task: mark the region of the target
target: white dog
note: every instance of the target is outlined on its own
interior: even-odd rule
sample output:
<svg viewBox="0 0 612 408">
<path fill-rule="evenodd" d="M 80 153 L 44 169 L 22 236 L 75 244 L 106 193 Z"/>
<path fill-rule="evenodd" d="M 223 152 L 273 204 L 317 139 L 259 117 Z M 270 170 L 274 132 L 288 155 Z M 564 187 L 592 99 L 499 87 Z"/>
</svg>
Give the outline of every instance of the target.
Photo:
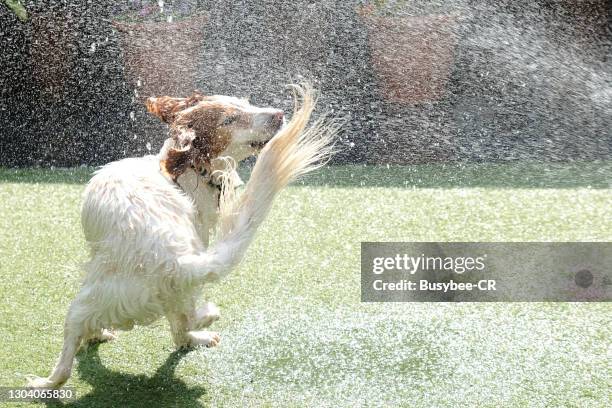
<svg viewBox="0 0 612 408">
<path fill-rule="evenodd" d="M 58 388 L 69 379 L 75 354 L 83 341 L 111 339 L 113 329 L 129 330 L 136 324 L 146 325 L 165 315 L 170 323 L 172 337 L 177 347 L 214 346 L 220 341 L 218 334 L 202 330 L 219 318 L 219 312 L 213 304 L 196 307 L 204 283 L 219 280 L 239 263 L 271 206 L 274 196 L 294 178 L 319 166 L 330 153 L 330 143 L 339 126 L 320 122 L 305 130 L 315 103 L 310 86 L 293 86 L 302 100 L 289 123 L 283 128 L 283 111 L 253 107 L 247 101 L 231 97 L 194 95 L 190 98 L 151 98 L 147 108 L 170 125 L 172 138 L 167 141 L 159 155 L 126 159 L 108 164 L 96 173 L 85 190 L 82 211 L 82 224 L 91 252 L 82 288 L 70 306 L 65 320 L 63 348 L 57 364 L 48 378 L 29 378 L 29 387 Z M 219 160 L 226 155 L 237 161 L 262 150 L 243 194 L 234 196 L 234 187 L 239 181 L 230 160 Z M 215 243 L 208 248 L 209 235 L 215 224 L 218 228 Z"/>
</svg>

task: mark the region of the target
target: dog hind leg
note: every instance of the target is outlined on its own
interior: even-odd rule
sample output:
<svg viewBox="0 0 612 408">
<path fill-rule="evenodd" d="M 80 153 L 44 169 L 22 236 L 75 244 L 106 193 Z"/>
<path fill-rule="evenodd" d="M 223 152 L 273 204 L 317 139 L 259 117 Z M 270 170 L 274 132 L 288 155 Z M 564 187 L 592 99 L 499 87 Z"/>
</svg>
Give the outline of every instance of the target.
<svg viewBox="0 0 612 408">
<path fill-rule="evenodd" d="M 47 388 L 54 389 L 59 388 L 67 381 L 71 374 L 74 358 L 78 350 L 83 339 L 87 337 L 84 315 L 83 313 L 74 313 L 76 309 L 82 312 L 87 310 L 80 305 L 76 299 L 69 308 L 64 327 L 64 341 L 62 350 L 59 359 L 50 376 L 46 378 L 36 377 L 32 376 L 28 377 L 28 388 Z"/>
</svg>

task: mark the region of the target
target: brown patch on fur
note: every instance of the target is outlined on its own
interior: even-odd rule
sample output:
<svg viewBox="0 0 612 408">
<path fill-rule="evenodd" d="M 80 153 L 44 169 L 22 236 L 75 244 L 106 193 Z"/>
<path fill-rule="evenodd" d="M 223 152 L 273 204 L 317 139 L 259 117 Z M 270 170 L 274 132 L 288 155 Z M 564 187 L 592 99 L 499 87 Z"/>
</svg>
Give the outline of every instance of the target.
<svg viewBox="0 0 612 408">
<path fill-rule="evenodd" d="M 164 173 L 175 181 L 176 181 L 179 176 L 187 170 L 192 164 L 193 158 L 192 160 L 193 151 L 192 149 L 186 150 L 182 150 L 173 148 L 169 150 L 166 159 L 160 162 L 162 172 Z"/>
<path fill-rule="evenodd" d="M 201 173 L 205 170 L 210 173 L 212 160 L 220 155 L 231 143 L 231 130 L 221 127 L 222 119 L 230 115 L 238 114 L 237 110 L 219 103 L 211 102 L 201 102 L 190 108 L 176 112 L 172 122 L 171 135 L 177 144 L 178 148 L 171 148 L 168 152 L 168 157 L 161 165 L 175 181 L 188 167 L 194 167 L 197 172 Z"/>
<path fill-rule="evenodd" d="M 156 97 L 151 97 L 147 99 L 146 104 L 147 110 L 155 115 L 164 122 L 170 124 L 173 122 L 177 114 L 181 111 L 196 105 L 200 102 L 205 99 L 205 96 L 197 92 L 187 98 L 176 98 L 168 96 Z"/>
</svg>

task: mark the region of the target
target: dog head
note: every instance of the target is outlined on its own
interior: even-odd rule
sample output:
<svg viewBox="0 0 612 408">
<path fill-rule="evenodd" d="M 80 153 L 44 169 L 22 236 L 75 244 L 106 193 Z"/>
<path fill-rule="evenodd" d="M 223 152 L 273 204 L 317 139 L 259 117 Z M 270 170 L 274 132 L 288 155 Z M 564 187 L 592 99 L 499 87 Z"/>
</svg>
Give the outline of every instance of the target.
<svg viewBox="0 0 612 408">
<path fill-rule="evenodd" d="M 251 155 L 256 155 L 263 147 L 280 129 L 284 123 L 284 114 L 282 110 L 252 106 L 246 99 L 218 95 L 206 96 L 196 93 L 187 98 L 161 97 L 148 99 L 146 105 L 148 110 L 170 126 L 170 132 L 174 145 L 163 160 L 162 167 L 174 180 L 191 166 L 199 173 L 210 172 L 212 161 L 221 156 L 230 156 L 237 162 Z"/>
</svg>

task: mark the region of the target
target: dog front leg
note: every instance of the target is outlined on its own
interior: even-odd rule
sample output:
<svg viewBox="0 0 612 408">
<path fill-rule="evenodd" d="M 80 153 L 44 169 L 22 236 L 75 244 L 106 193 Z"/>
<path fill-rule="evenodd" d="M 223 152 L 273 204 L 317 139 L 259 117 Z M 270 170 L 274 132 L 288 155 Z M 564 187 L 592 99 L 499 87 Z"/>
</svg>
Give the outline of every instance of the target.
<svg viewBox="0 0 612 408">
<path fill-rule="evenodd" d="M 181 313 L 167 313 L 166 316 L 169 322 L 172 339 L 175 344 L 177 348 L 189 348 L 188 325 L 188 321 L 187 316 Z"/>
<path fill-rule="evenodd" d="M 106 329 L 102 329 L 95 332 L 88 338 L 85 340 L 89 343 L 101 343 L 111 341 L 117 339 L 117 334 L 115 330 Z"/>
<path fill-rule="evenodd" d="M 201 346 L 210 347 L 216 346 L 220 341 L 219 333 L 206 331 L 189 331 L 189 320 L 186 314 L 180 313 L 168 313 L 167 316 L 169 322 L 173 340 L 177 348 L 189 348 Z"/>
<path fill-rule="evenodd" d="M 208 302 L 203 305 L 192 312 L 189 319 L 189 330 L 197 330 L 208 327 L 220 318 L 220 312 L 217 306 L 214 303 Z"/>
</svg>

